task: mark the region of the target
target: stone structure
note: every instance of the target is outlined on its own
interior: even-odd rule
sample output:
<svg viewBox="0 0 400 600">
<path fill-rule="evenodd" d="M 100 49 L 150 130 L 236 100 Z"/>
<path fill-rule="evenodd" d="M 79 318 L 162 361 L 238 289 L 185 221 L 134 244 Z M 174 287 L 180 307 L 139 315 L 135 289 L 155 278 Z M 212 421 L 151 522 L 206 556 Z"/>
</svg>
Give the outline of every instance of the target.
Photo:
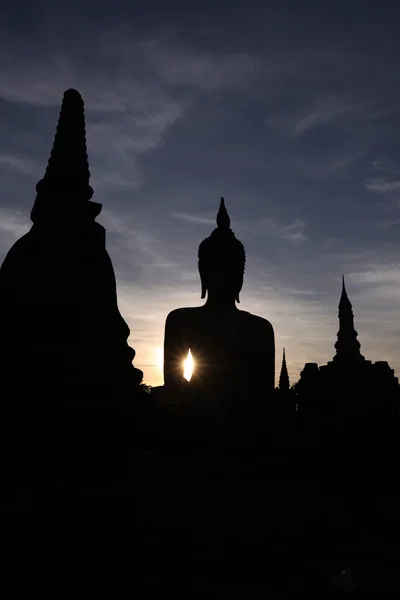
<svg viewBox="0 0 400 600">
<path fill-rule="evenodd" d="M 208 299 L 203 306 L 173 310 L 166 319 L 164 350 L 164 376 L 166 388 L 174 392 L 183 388 L 198 392 L 215 405 L 221 403 L 226 407 L 251 405 L 251 400 L 265 400 L 274 390 L 275 352 L 273 327 L 267 320 L 238 309 L 239 295 L 242 288 L 245 263 L 245 253 L 243 245 L 235 236 L 230 227 L 230 220 L 222 198 L 217 218 L 217 228 L 199 245 L 198 264 L 201 281 L 201 297 Z M 183 362 L 190 348 L 194 361 L 194 371 L 189 384 L 183 378 Z"/>
<path fill-rule="evenodd" d="M 325 365 L 318 367 L 317 363 L 307 363 L 301 373 L 300 379 L 296 386 L 296 391 L 299 397 L 299 406 L 304 409 L 308 407 L 326 414 L 336 414 L 345 424 L 346 416 L 358 419 L 366 417 L 375 419 L 390 415 L 395 416 L 398 410 L 399 384 L 394 372 L 385 361 L 373 362 L 364 358 L 360 351 L 360 343 L 357 338 L 358 334 L 354 327 L 354 317 L 351 303 L 348 297 L 343 276 L 342 281 L 342 290 L 339 306 L 339 329 L 335 345 L 336 353 L 332 360 Z"/>
<path fill-rule="evenodd" d="M 310 450 L 307 460 L 314 462 L 322 487 L 330 490 L 342 500 L 343 511 L 339 521 L 346 530 L 366 531 L 368 527 L 375 528 L 378 517 L 378 495 L 393 494 L 397 487 L 397 481 L 394 475 L 397 466 L 399 453 L 399 408 L 400 390 L 398 380 L 388 363 L 381 361 L 373 363 L 362 356 L 354 324 L 352 307 L 343 282 L 339 310 L 339 328 L 335 355 L 332 361 L 320 367 L 315 363 L 307 363 L 295 388 L 296 393 L 299 440 L 304 440 Z"/>
<path fill-rule="evenodd" d="M 114 402 L 123 394 L 128 395 L 137 389 L 142 379 L 142 372 L 131 365 L 136 352 L 128 346 L 129 329 L 118 310 L 114 270 L 105 246 L 105 228 L 95 221 L 101 210 L 101 205 L 91 201 L 93 191 L 90 185 L 85 133 L 84 105 L 79 93 L 72 89 L 65 92 L 52 151 L 44 177 L 37 184 L 37 195 L 31 214 L 33 225 L 28 233 L 18 240 L 9 251 L 0 270 L 1 372 L 2 385 L 15 395 L 20 390 L 42 396 L 48 394 L 59 399 L 65 395 L 72 403 L 79 397 L 95 404 L 106 397 Z"/>
<path fill-rule="evenodd" d="M 339 326 L 339 330 L 337 334 L 338 339 L 335 344 L 336 354 L 333 359 L 335 364 L 340 364 L 344 366 L 349 365 L 362 364 L 366 359 L 361 355 L 360 350 L 361 345 L 357 338 L 358 334 L 354 327 L 354 317 L 351 303 L 348 297 L 345 285 L 344 277 L 342 274 L 342 291 L 338 309 Z"/>
</svg>

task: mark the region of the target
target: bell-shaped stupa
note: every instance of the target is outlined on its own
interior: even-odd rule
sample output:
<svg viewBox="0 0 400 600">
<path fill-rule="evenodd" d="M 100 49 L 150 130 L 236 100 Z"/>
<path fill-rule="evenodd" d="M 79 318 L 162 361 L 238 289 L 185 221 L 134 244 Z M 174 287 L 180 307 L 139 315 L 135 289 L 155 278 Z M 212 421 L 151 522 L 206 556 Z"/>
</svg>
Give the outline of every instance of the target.
<svg viewBox="0 0 400 600">
<path fill-rule="evenodd" d="M 132 366 L 135 353 L 127 344 L 129 329 L 118 310 L 114 270 L 105 246 L 105 229 L 94 220 L 101 210 L 101 205 L 91 201 L 93 190 L 89 183 L 90 176 L 86 145 L 84 107 L 82 98 L 76 90 L 67 90 L 64 95 L 52 151 L 44 177 L 36 184 L 37 194 L 31 214 L 33 225 L 28 233 L 18 240 L 8 253 L 0 270 L 0 316 L 2 336 L 1 368 L 3 381 L 7 381 L 16 389 L 22 387 L 32 390 L 39 387 L 42 393 L 53 391 L 55 399 L 65 390 L 71 401 L 96 403 L 98 394 L 104 399 L 111 398 L 115 399 L 137 389 L 142 379 L 142 372 Z"/>
</svg>

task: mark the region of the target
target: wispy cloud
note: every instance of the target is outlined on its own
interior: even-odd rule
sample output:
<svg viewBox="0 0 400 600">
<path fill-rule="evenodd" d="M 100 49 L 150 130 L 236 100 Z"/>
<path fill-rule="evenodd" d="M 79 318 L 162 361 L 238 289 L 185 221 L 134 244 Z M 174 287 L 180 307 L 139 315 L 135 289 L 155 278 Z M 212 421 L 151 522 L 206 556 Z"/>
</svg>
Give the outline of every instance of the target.
<svg viewBox="0 0 400 600">
<path fill-rule="evenodd" d="M 378 178 L 374 179 L 368 179 L 365 185 L 366 189 L 374 192 L 381 193 L 387 193 L 399 190 L 400 188 L 400 181 L 396 180 L 397 181 L 388 181 L 382 178 Z"/>
<path fill-rule="evenodd" d="M 137 162 L 140 157 L 162 144 L 167 131 L 182 117 L 182 107 L 162 92 L 158 96 L 159 102 L 156 107 L 153 97 L 153 109 L 146 114 L 126 114 L 100 121 L 91 120 L 89 112 L 87 130 L 88 148 L 96 166 L 92 169 L 94 185 L 99 184 L 109 187 L 136 189 L 142 185 L 145 179 L 144 173 L 138 168 Z"/>
<path fill-rule="evenodd" d="M 311 129 L 331 121 L 348 113 L 357 109 L 356 105 L 347 102 L 339 96 L 329 96 L 319 99 L 311 109 L 297 120 L 294 126 L 293 133 L 296 136 L 304 133 Z"/>
<path fill-rule="evenodd" d="M 267 235 L 271 237 L 296 244 L 303 243 L 309 239 L 304 233 L 306 225 L 304 221 L 297 219 L 288 224 L 284 224 L 273 218 L 262 218 L 256 221 L 250 220 L 241 220 L 234 229 L 238 234 L 251 232 L 253 236 L 263 236 Z M 193 225 L 205 225 L 212 229 L 216 227 L 215 217 L 207 217 L 194 214 L 174 212 L 170 216 L 174 219 Z"/>
<path fill-rule="evenodd" d="M 271 115 L 266 119 L 266 124 L 271 127 L 285 132 L 293 137 L 297 137 L 315 128 L 326 124 L 336 119 L 346 116 L 360 108 L 360 105 L 354 103 L 338 95 L 325 95 L 310 101 L 308 107 L 297 109 L 296 113 L 292 112 L 283 114 Z"/>
<path fill-rule="evenodd" d="M 364 354 L 373 360 L 392 356 L 395 368 L 400 368 L 396 325 L 398 318 L 397 246 L 385 242 L 392 232 L 368 229 L 375 242 L 363 238 L 362 216 L 353 203 L 372 202 L 363 185 L 373 183 L 370 192 L 380 192 L 376 220 L 382 219 L 382 206 L 397 195 L 399 175 L 393 169 L 391 141 L 385 153 L 391 106 L 381 106 L 382 97 L 395 98 L 393 68 L 384 73 L 377 61 L 373 70 L 363 56 L 354 61 L 354 53 L 327 39 L 317 54 L 310 43 L 298 44 L 279 32 L 263 46 L 262 39 L 238 23 L 239 38 L 215 37 L 207 26 L 198 36 L 178 31 L 184 23 L 160 24 L 155 14 L 149 27 L 135 29 L 110 22 L 84 27 L 84 18 L 59 25 L 54 9 L 51 20 L 38 13 L 41 35 L 23 36 L 5 26 L 0 33 L 0 97 L 4 111 L 1 116 L 0 168 L 17 187 L 2 192 L 4 202 L 23 202 L 19 189 L 28 183 L 20 175 L 42 176 L 52 143 L 62 91 L 72 86 L 80 90 L 85 100 L 90 168 L 97 199 L 105 205 L 99 219 L 107 228 L 107 246 L 115 266 L 121 312 L 131 328 L 131 344 L 137 350 L 137 365 L 155 365 L 168 312 L 177 307 L 201 304 L 197 259 L 197 244 L 216 227 L 212 196 L 220 188 L 232 202 L 232 228 L 245 245 L 248 258 L 240 308 L 270 319 L 275 328 L 278 372 L 281 346 L 286 345 L 291 380 L 296 380 L 305 361 L 329 361 L 334 353 L 341 272 L 348 273 L 348 286 Z M 30 227 L 21 215 L 0 213 L 1 252 Z M 385 263 L 392 265 L 385 275 L 375 275 Z M 266 114 L 272 130 L 262 129 Z M 365 165 L 368 158 L 377 157 L 373 165 Z M 373 127 L 365 117 L 374 113 Z M 374 152 L 377 139 L 380 153 Z"/>
<path fill-rule="evenodd" d="M 5 168 L 13 170 L 25 175 L 33 175 L 37 173 L 35 162 L 30 159 L 10 154 L 0 154 L 0 169 Z"/>
<path fill-rule="evenodd" d="M 0 98 L 23 107 L 47 107 L 59 105 L 63 91 L 69 87 L 77 87 L 84 97 L 87 117 L 87 139 L 92 167 L 93 185 L 111 189 L 132 190 L 139 188 L 146 180 L 145 170 L 137 164 L 141 157 L 163 144 L 170 129 L 183 118 L 191 101 L 181 95 L 182 88 L 212 93 L 219 90 L 244 88 L 259 75 L 259 60 L 245 53 L 211 52 L 181 44 L 164 36 L 145 39 L 129 37 L 126 30 L 122 32 L 110 31 L 106 35 L 105 31 L 93 32 L 91 44 L 85 48 L 85 61 L 80 55 L 79 45 L 75 48 L 67 47 L 61 43 L 50 50 L 45 40 L 27 43 L 23 39 L 4 32 L 0 46 L 4 48 L 0 55 Z M 26 162 L 2 158 L 3 165 L 15 169 L 31 171 L 32 167 Z M 99 56 L 105 56 L 105 47 L 108 51 L 102 70 L 98 68 Z"/>
<path fill-rule="evenodd" d="M 396 292 L 396 295 L 400 295 L 400 263 L 396 265 L 381 264 L 371 265 L 368 269 L 353 273 L 349 273 L 349 276 L 354 282 L 370 288 L 386 286 L 393 286 L 391 289 L 391 295 Z"/>
<path fill-rule="evenodd" d="M 374 228 L 378 230 L 389 230 L 400 225 L 400 217 L 398 217 L 392 216 L 394 217 L 390 217 L 375 222 Z"/>
<path fill-rule="evenodd" d="M 363 152 L 354 151 L 350 154 L 346 154 L 341 156 L 333 156 L 328 159 L 319 157 L 314 157 L 308 160 L 303 158 L 297 159 L 294 164 L 294 168 L 300 173 L 307 174 L 315 178 L 329 178 L 333 176 L 337 177 L 347 172 L 352 165 L 362 156 Z"/>
<path fill-rule="evenodd" d="M 370 166 L 372 171 L 379 172 L 392 172 L 395 168 L 394 162 L 392 159 L 388 158 L 384 158 L 382 159 L 374 160 L 372 161 Z"/>
<path fill-rule="evenodd" d="M 308 238 L 304 232 L 306 225 L 304 221 L 297 219 L 288 224 L 284 224 L 273 218 L 263 218 L 258 221 L 250 224 L 249 223 L 245 224 L 245 228 L 250 229 L 253 233 L 253 235 L 265 235 L 279 239 L 290 243 L 299 244 L 308 241 Z"/>
<path fill-rule="evenodd" d="M 70 87 L 77 87 L 82 94 L 85 102 L 87 125 L 87 139 L 92 168 L 93 183 L 115 189 L 136 189 L 142 185 L 145 178 L 143 171 L 138 167 L 138 159 L 163 143 L 169 129 L 183 116 L 184 102 L 177 100 L 172 90 L 160 78 L 138 68 L 137 74 L 132 75 L 128 55 L 115 55 L 121 67 L 116 71 L 110 68 L 99 69 L 91 66 L 96 63 L 96 54 L 99 42 L 95 37 L 84 62 L 80 56 L 78 47 L 72 50 L 60 45 L 52 51 L 38 43 L 35 51 L 31 44 L 5 33 L 1 43 L 6 51 L 0 53 L 0 97 L 22 108 L 59 106 L 63 92 Z M 4 146 L 0 165 L 31 174 L 33 166 L 28 160 L 11 156 L 12 152 Z M 138 51 L 142 46 L 132 43 L 130 57 L 135 56 L 135 62 L 145 61 Z M 43 153 L 43 136 L 39 136 L 36 141 Z M 122 48 L 117 43 L 114 54 Z M 51 136 L 46 147 L 50 152 Z"/>
<path fill-rule="evenodd" d="M 192 224 L 201 225 L 206 225 L 212 227 L 216 227 L 216 222 L 214 217 L 214 219 L 193 214 L 177 212 L 172 212 L 170 216 L 174 219 L 178 220 Z"/>
<path fill-rule="evenodd" d="M 105 112 L 125 112 L 145 108 L 142 99 L 146 100 L 145 105 L 151 109 L 157 97 L 153 94 L 155 82 L 163 90 L 183 86 L 208 91 L 245 88 L 262 73 L 262 60 L 255 55 L 228 51 L 212 52 L 177 42 L 176 38 L 157 35 L 149 38 L 131 36 L 126 29 L 119 31 L 111 28 L 106 32 L 93 30 L 90 46 L 85 48 L 86 61 L 79 60 L 79 47 L 67 48 L 63 41 L 50 52 L 43 53 L 44 47 L 38 42 L 25 43 L 24 39 L 3 30 L 1 46 L 5 51 L 2 56 L 3 77 L 0 77 L 0 97 L 8 101 L 41 106 L 51 106 L 59 104 L 59 92 L 72 84 L 84 90 L 89 108 L 94 111 Z M 96 58 L 108 58 L 100 72 Z M 43 39 L 42 44 L 49 44 L 50 40 Z M 117 73 L 113 63 L 119 63 Z"/>
<path fill-rule="evenodd" d="M 128 264 L 134 262 L 137 274 L 139 267 L 143 272 L 153 267 L 164 268 L 177 267 L 176 262 L 168 258 L 168 252 L 165 251 L 168 245 L 156 231 L 152 231 L 152 226 L 151 219 L 135 218 L 125 213 L 119 214 L 104 209 L 99 219 L 105 226 L 109 235 L 115 235 L 115 240 L 110 244 L 117 250 L 120 262 Z"/>
<path fill-rule="evenodd" d="M 19 238 L 27 232 L 32 224 L 26 216 L 18 212 L 4 209 L 0 209 L 0 264 L 13 243 Z"/>
<path fill-rule="evenodd" d="M 157 71 L 160 77 L 169 84 L 174 85 L 192 87 L 207 91 L 230 89 L 243 89 L 258 78 L 261 73 L 262 62 L 259 57 L 250 54 L 234 52 L 220 52 L 200 51 L 188 46 L 172 43 L 170 39 L 162 42 L 158 39 L 146 42 L 140 46 L 151 68 Z"/>
</svg>

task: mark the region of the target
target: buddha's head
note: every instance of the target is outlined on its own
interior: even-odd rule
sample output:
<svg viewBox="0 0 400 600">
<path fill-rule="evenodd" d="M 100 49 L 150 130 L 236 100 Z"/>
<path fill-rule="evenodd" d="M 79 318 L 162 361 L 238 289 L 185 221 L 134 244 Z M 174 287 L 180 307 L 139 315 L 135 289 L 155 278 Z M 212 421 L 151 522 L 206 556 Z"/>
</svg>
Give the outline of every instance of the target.
<svg viewBox="0 0 400 600">
<path fill-rule="evenodd" d="M 236 237 L 230 227 L 230 219 L 225 206 L 224 200 L 222 197 L 217 217 L 217 227 L 210 236 L 201 242 L 198 253 L 198 266 L 202 285 L 201 297 L 205 298 L 207 292 L 222 300 L 235 300 L 240 303 L 239 296 L 243 283 L 245 264 L 245 251 L 243 245 Z"/>
</svg>

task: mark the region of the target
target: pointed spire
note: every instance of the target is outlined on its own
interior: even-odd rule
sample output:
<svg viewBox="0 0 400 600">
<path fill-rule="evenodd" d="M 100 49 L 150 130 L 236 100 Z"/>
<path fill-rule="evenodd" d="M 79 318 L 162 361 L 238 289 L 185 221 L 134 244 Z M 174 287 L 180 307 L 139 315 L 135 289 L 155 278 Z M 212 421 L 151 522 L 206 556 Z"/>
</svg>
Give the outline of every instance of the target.
<svg viewBox="0 0 400 600">
<path fill-rule="evenodd" d="M 348 297 L 345 285 L 344 275 L 342 275 L 342 290 L 339 305 L 339 310 L 338 314 L 339 320 L 339 330 L 337 335 L 338 339 L 335 345 L 336 353 L 334 360 L 348 363 L 354 361 L 354 360 L 359 361 L 364 359 L 360 352 L 360 343 L 357 338 L 358 334 L 354 327 L 354 317 L 351 303 Z"/>
<path fill-rule="evenodd" d="M 290 382 L 286 363 L 285 350 L 285 348 L 283 348 L 283 354 L 281 370 L 279 380 L 279 389 L 282 391 L 289 391 L 290 387 Z"/>
<path fill-rule="evenodd" d="M 352 306 L 347 294 L 345 283 L 344 275 L 342 273 L 342 289 L 341 296 L 339 304 L 339 311 L 340 309 L 344 309 L 346 308 L 351 310 Z"/>
<path fill-rule="evenodd" d="M 88 202 L 93 195 L 93 190 L 89 184 L 90 176 L 86 144 L 84 106 L 82 98 L 77 90 L 69 89 L 64 94 L 53 146 L 44 177 L 36 184 L 37 196 L 31 215 L 32 222 L 46 213 L 54 211 L 65 211 L 72 206 L 81 208 L 85 206 L 95 217 L 100 211 L 100 205 Z"/>
<path fill-rule="evenodd" d="M 217 216 L 216 222 L 219 229 L 229 229 L 230 227 L 230 219 L 227 210 L 225 206 L 225 202 L 223 197 L 221 197 L 219 210 Z"/>
</svg>

